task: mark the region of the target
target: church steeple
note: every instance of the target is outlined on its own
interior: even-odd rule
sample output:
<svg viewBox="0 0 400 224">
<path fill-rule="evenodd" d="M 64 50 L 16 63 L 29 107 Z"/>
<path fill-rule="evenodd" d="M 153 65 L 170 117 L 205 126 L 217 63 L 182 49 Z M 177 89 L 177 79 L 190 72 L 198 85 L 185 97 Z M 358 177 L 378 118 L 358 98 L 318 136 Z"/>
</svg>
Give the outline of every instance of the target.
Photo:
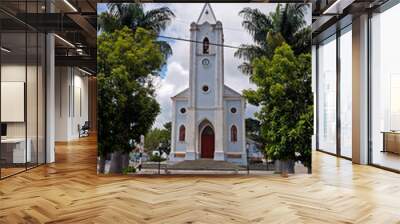
<svg viewBox="0 0 400 224">
<path fill-rule="evenodd" d="M 195 22 L 191 23 L 190 30 L 190 38 L 192 41 L 190 45 L 189 82 L 189 94 L 188 108 L 222 108 L 223 106 L 224 75 L 224 57 L 222 45 L 223 45 L 223 30 L 221 21 L 217 21 L 214 13 L 209 3 L 205 3 L 196 24 Z"/>
<path fill-rule="evenodd" d="M 199 17 L 197 21 L 197 24 L 204 24 L 202 23 L 207 22 L 211 24 L 216 24 L 217 21 L 214 13 L 212 9 L 210 4 L 208 3 L 206 3 L 203 8 Z"/>
<path fill-rule="evenodd" d="M 224 42 L 222 22 L 217 20 L 210 4 L 206 3 L 203 8 L 197 21 L 190 24 L 190 50 L 188 55 L 189 59 L 189 88 L 183 92 L 173 97 L 173 112 L 171 146 L 171 154 L 173 159 L 177 161 L 186 160 L 194 160 L 202 158 L 212 158 L 215 160 L 224 160 L 246 164 L 245 138 L 244 99 L 237 93 L 224 85 L 224 50 L 223 46 Z M 234 155 L 231 159 L 229 155 Z"/>
</svg>

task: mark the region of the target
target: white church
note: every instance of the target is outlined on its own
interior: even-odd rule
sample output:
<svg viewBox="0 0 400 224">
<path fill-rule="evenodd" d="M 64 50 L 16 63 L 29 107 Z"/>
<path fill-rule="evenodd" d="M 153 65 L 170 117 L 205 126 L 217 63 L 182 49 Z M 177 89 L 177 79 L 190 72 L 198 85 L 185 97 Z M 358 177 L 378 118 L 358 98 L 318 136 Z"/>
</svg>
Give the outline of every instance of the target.
<svg viewBox="0 0 400 224">
<path fill-rule="evenodd" d="M 196 23 L 192 22 L 190 28 L 190 56 L 189 87 L 171 98 L 173 103 L 171 145 L 170 160 L 176 161 L 206 159 L 223 160 L 244 165 L 246 164 L 245 133 L 245 100 L 242 95 L 224 84 L 224 51 L 223 47 L 224 41 L 222 22 L 217 21 L 210 4 L 206 3 Z"/>
</svg>

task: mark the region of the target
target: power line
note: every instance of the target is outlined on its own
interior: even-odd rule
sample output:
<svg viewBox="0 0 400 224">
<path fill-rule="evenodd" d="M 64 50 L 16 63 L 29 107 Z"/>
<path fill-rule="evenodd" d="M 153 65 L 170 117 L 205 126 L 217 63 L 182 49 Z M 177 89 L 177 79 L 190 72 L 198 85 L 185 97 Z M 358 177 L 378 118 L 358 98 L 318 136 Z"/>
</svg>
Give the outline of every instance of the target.
<svg viewBox="0 0 400 224">
<path fill-rule="evenodd" d="M 175 37 L 166 36 L 162 35 L 158 35 L 158 37 L 168 39 L 183 41 L 190 42 L 198 43 L 203 44 L 203 42 L 194 40 L 181 38 Z M 236 49 L 240 49 L 240 47 L 229 45 L 213 43 L 210 42 L 209 45 L 219 46 L 222 47 Z"/>
<path fill-rule="evenodd" d="M 176 37 L 167 36 L 163 35 L 157 35 L 157 37 L 162 38 L 176 40 L 190 42 L 203 44 L 203 42 L 189 39 L 182 38 Z M 209 45 L 219 46 L 222 47 L 234 49 L 240 49 L 240 47 L 229 45 L 213 43 L 209 42 Z M 145 30 L 143 31 L 149 34 L 152 34 L 152 32 L 147 30 Z"/>
<path fill-rule="evenodd" d="M 234 31 L 238 32 L 247 33 L 245 30 L 236 28 L 229 27 L 223 26 L 223 29 L 226 30 Z M 190 22 L 182 19 L 176 18 L 172 21 L 177 22 L 183 24 L 190 24 Z"/>
</svg>

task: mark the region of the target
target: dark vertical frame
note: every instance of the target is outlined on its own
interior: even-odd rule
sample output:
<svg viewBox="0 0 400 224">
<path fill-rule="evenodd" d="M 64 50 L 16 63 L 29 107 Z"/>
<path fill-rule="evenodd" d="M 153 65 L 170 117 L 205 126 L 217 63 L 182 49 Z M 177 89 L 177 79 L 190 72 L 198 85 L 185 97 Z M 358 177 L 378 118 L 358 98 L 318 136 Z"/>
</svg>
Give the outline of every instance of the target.
<svg viewBox="0 0 400 224">
<path fill-rule="evenodd" d="M 315 142 L 316 140 L 316 148 L 318 151 L 319 147 L 319 44 L 317 44 L 315 48 L 315 54 L 316 58 L 315 65 L 315 79 L 316 83 L 315 88 L 315 114 L 316 112 L 315 119 L 316 119 L 315 126 L 316 134 L 315 132 L 316 137 Z"/>
<path fill-rule="evenodd" d="M 338 27 L 336 33 L 336 155 L 340 157 L 341 155 L 341 104 L 341 94 L 340 90 L 341 80 L 341 66 L 340 43 L 341 31 Z"/>
<path fill-rule="evenodd" d="M 68 73 L 68 117 L 71 117 L 71 80 L 70 82 L 71 76 L 71 71 L 69 72 Z M 68 67 L 67 70 L 68 71 Z"/>
<path fill-rule="evenodd" d="M 37 103 L 36 110 L 36 166 L 40 165 L 39 164 L 39 32 L 36 32 L 36 55 L 37 53 L 36 62 L 36 105 Z M 37 0 L 36 3 L 36 13 L 39 13 L 39 0 Z M 37 22 L 39 22 L 38 20 L 37 18 Z"/>
<path fill-rule="evenodd" d="M 372 96 L 371 98 L 372 90 L 372 82 L 371 84 L 372 76 L 372 67 L 371 63 L 372 49 L 372 31 L 371 27 L 372 13 L 370 10 L 368 13 L 368 22 L 367 28 L 368 26 L 367 35 L 367 47 L 368 45 L 367 62 L 368 66 L 367 73 L 367 81 L 368 85 L 367 94 L 367 120 L 368 120 L 367 128 L 368 138 L 367 136 L 368 146 L 368 164 L 373 164 L 373 155 L 372 134 Z"/>
<path fill-rule="evenodd" d="M 47 106 L 48 108 L 47 101 L 47 75 L 48 77 L 47 68 L 47 61 L 48 63 L 47 53 L 48 33 L 46 32 L 44 32 L 44 57 L 43 55 L 44 61 L 44 78 L 42 73 L 42 83 L 44 80 L 44 112 L 44 137 L 43 135 L 44 141 L 44 164 L 48 163 L 47 162 L 47 145 L 48 147 L 47 138 L 47 124 L 48 126 L 47 117 Z M 49 4 L 50 4 L 49 0 L 44 0 L 45 8 L 45 13 L 48 13 Z"/>
<path fill-rule="evenodd" d="M 71 89 L 72 109 L 72 116 L 74 119 L 76 115 L 75 112 L 75 108 L 76 110 L 75 105 L 75 71 L 74 67 L 71 67 L 71 81 L 72 85 Z"/>
<path fill-rule="evenodd" d="M 27 164 L 28 154 L 27 156 L 28 140 L 27 142 L 28 136 L 27 137 L 28 132 L 28 128 L 27 113 L 27 92 L 28 72 L 28 25 L 29 24 L 25 23 L 25 89 L 24 87 L 25 91 L 24 96 L 25 97 L 24 102 L 24 112 L 25 132 L 25 170 L 29 169 L 28 168 Z M 27 7 L 28 1 L 29 0 L 25 0 L 25 21 L 27 21 L 28 5 Z"/>
<path fill-rule="evenodd" d="M 59 94 L 59 116 L 62 117 L 62 94 Z M 62 85 L 62 78 L 64 75 L 65 74 L 61 73 L 57 76 L 59 77 L 58 79 L 59 83 L 58 81 L 59 86 L 58 87 L 60 90 L 61 93 Z"/>
</svg>

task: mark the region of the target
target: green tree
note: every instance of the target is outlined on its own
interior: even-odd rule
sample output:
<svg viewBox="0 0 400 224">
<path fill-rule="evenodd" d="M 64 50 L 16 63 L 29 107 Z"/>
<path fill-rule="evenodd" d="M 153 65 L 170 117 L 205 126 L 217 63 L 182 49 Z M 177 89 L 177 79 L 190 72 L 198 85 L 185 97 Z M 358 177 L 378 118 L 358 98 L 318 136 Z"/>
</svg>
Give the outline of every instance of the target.
<svg viewBox="0 0 400 224">
<path fill-rule="evenodd" d="M 246 134 L 258 134 L 260 129 L 260 121 L 256 119 L 252 118 L 246 118 L 245 121 L 246 130 Z"/>
<path fill-rule="evenodd" d="M 258 86 L 257 90 L 245 90 L 244 94 L 251 104 L 260 105 L 260 111 L 255 115 L 261 121 L 261 136 L 266 142 L 265 148 L 269 157 L 276 160 L 291 161 L 301 161 L 311 173 L 311 138 L 313 131 L 313 98 L 311 88 L 311 55 L 307 54 L 295 55 L 288 44 L 284 43 L 276 49 L 272 58 L 264 57 L 254 59 L 252 64 L 253 72 L 253 81 Z"/>
<path fill-rule="evenodd" d="M 163 7 L 145 11 L 141 3 L 107 3 L 108 11 L 101 13 L 98 19 L 98 29 L 102 32 L 112 32 L 116 30 L 121 29 L 126 26 L 130 28 L 134 32 L 140 27 L 158 34 L 162 31 L 165 30 L 175 16 L 173 12 L 167 7 Z M 172 53 L 172 50 L 169 44 L 165 41 L 157 40 L 159 46 L 164 55 L 165 59 L 169 57 Z"/>
<path fill-rule="evenodd" d="M 146 133 L 150 129 L 154 122 L 156 117 L 160 111 L 159 105 L 154 98 L 155 89 L 152 83 L 152 77 L 157 76 L 161 67 L 165 60 L 155 39 L 157 35 L 149 33 L 146 29 L 138 28 L 135 33 L 130 29 L 126 27 L 111 33 L 105 32 L 101 33 L 98 38 L 98 52 L 97 56 L 98 74 L 97 78 L 98 82 L 98 117 L 99 121 L 98 140 L 98 150 L 100 158 L 104 158 L 108 154 L 116 152 L 126 155 L 133 148 L 134 142 L 139 142 L 141 133 Z M 122 163 L 121 171 L 128 164 Z"/>
<path fill-rule="evenodd" d="M 148 154 L 155 150 L 158 150 L 161 143 L 161 150 L 167 153 L 168 155 L 170 151 L 171 129 L 171 122 L 168 122 L 164 124 L 163 128 L 154 128 L 148 132 L 145 136 L 145 150 Z"/>
<path fill-rule="evenodd" d="M 168 132 L 169 136 L 171 136 L 170 133 L 171 135 L 172 126 L 172 122 L 168 122 L 163 125 L 164 129 L 166 129 Z"/>
<path fill-rule="evenodd" d="M 311 49 L 311 30 L 310 26 L 307 26 L 304 18 L 306 13 L 309 8 L 309 4 L 299 3 L 297 4 L 278 4 L 275 11 L 269 14 L 265 14 L 258 9 L 253 9 L 248 7 L 243 9 L 238 14 L 244 18 L 242 25 L 249 33 L 253 37 L 254 45 L 243 44 L 235 53 L 235 56 L 246 61 L 238 67 L 245 73 L 251 75 L 251 62 L 256 58 L 265 56 L 266 57 L 271 58 L 275 50 L 281 44 L 271 44 L 285 42 L 291 46 L 297 56 L 302 53 L 309 53 Z"/>
<path fill-rule="evenodd" d="M 261 124 L 259 120 L 252 118 L 246 118 L 245 120 L 246 134 L 246 138 L 252 139 L 253 140 L 261 144 L 264 142 L 260 134 Z"/>
</svg>

